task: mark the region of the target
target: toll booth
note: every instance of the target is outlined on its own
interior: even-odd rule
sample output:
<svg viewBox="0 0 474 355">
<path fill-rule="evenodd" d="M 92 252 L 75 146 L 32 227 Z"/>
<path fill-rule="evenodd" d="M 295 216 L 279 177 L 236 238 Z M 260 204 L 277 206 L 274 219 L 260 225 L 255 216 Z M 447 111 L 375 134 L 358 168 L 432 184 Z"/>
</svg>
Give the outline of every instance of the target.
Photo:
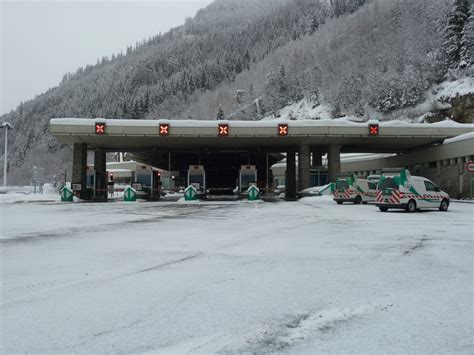
<svg viewBox="0 0 474 355">
<path fill-rule="evenodd" d="M 179 176 L 180 171 L 162 171 L 161 173 L 161 177 L 162 189 L 171 190 L 176 190 L 177 187 L 185 185 L 184 178 L 182 178 L 182 182 Z"/>
<path fill-rule="evenodd" d="M 120 169 L 108 168 L 109 176 L 109 181 L 113 180 L 116 186 L 120 186 L 122 190 L 125 186 L 129 185 L 131 186 L 135 180 L 134 179 L 135 174 L 135 170 L 124 169 Z"/>
<path fill-rule="evenodd" d="M 205 170 L 203 165 L 190 165 L 188 169 L 187 176 L 187 186 L 191 185 L 195 187 L 198 193 L 205 193 L 206 189 L 206 179 Z"/>
<path fill-rule="evenodd" d="M 246 193 L 248 189 L 251 185 L 256 185 L 257 183 L 257 170 L 255 165 L 242 165 L 239 171 L 239 185 L 238 183 L 240 193 Z"/>
<path fill-rule="evenodd" d="M 141 165 L 136 169 L 135 174 L 135 180 L 132 187 L 136 190 L 138 195 L 145 198 L 150 199 L 159 199 L 161 195 L 161 175 L 159 170 L 155 170 L 150 167 L 145 165 Z"/>
<path fill-rule="evenodd" d="M 99 172 L 95 170 L 91 167 L 87 167 L 86 174 L 86 199 L 91 200 L 102 200 L 107 201 L 107 178 L 108 174 L 105 172 Z"/>
</svg>

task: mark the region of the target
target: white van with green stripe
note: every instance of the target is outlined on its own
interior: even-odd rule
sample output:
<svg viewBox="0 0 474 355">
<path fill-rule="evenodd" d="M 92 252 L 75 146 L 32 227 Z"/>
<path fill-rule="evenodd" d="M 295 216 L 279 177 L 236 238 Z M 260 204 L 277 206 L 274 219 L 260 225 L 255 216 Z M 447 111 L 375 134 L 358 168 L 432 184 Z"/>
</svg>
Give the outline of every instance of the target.
<svg viewBox="0 0 474 355">
<path fill-rule="evenodd" d="M 384 169 L 377 187 L 376 200 L 376 206 L 379 207 L 380 211 L 385 212 L 389 209 L 403 209 L 410 213 L 420 209 L 425 209 L 436 208 L 443 212 L 448 210 L 450 200 L 449 196 L 446 192 L 442 191 L 431 181 L 423 177 L 412 176 L 408 170 L 403 168 L 398 168 L 394 169 Z"/>
<path fill-rule="evenodd" d="M 334 201 L 339 204 L 346 202 L 351 202 L 355 204 L 366 203 L 375 201 L 376 191 L 376 184 L 365 179 L 360 178 L 353 174 L 339 174 L 335 184 L 334 195 Z"/>
</svg>

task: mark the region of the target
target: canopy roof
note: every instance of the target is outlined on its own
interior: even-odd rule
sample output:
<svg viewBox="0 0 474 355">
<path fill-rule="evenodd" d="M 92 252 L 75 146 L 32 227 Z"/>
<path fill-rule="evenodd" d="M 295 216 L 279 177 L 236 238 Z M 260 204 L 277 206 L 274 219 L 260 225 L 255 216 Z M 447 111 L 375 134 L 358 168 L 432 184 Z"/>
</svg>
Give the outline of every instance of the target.
<svg viewBox="0 0 474 355">
<path fill-rule="evenodd" d="M 171 151 L 175 152 L 198 151 L 237 151 L 260 150 L 275 152 L 295 150 L 301 145 L 310 145 L 311 149 L 324 151 L 328 145 L 341 145 L 342 152 L 404 152 L 444 142 L 443 140 L 474 131 L 474 124 L 461 124 L 449 121 L 432 124 L 414 124 L 401 121 L 356 123 L 344 120 L 304 120 L 290 121 L 286 120 L 254 121 L 145 120 L 123 120 L 101 119 L 59 118 L 50 120 L 50 132 L 62 142 L 69 145 L 76 143 L 86 143 L 89 149 L 111 151 L 147 151 L 162 152 Z M 372 124 L 378 125 L 378 135 L 373 136 L 369 135 L 369 126 Z M 219 135 L 219 125 L 228 125 L 227 131 L 228 135 Z M 103 134 L 96 134 L 96 124 L 105 124 Z M 279 135 L 280 125 L 288 125 L 286 136 Z M 160 135 L 161 126 L 168 125 L 166 135 Z"/>
</svg>

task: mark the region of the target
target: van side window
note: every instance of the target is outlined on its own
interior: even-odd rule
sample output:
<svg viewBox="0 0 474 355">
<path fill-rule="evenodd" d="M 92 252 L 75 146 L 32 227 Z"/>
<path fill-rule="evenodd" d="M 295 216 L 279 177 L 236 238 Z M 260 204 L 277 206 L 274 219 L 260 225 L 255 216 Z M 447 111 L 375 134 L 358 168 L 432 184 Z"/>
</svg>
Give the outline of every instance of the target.
<svg viewBox="0 0 474 355">
<path fill-rule="evenodd" d="M 376 189 L 376 185 L 372 182 L 368 182 L 368 186 L 370 190 L 374 190 Z"/>
<path fill-rule="evenodd" d="M 425 187 L 427 192 L 428 191 L 432 191 L 436 192 L 439 191 L 439 188 L 438 188 L 432 183 L 428 181 L 424 181 Z"/>
</svg>

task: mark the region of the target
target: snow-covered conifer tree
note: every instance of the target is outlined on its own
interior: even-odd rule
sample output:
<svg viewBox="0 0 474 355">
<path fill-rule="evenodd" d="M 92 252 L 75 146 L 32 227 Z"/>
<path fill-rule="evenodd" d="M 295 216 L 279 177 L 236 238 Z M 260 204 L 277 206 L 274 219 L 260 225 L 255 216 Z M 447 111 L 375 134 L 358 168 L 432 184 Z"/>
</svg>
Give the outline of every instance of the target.
<svg viewBox="0 0 474 355">
<path fill-rule="evenodd" d="M 309 34 L 312 34 L 318 29 L 319 25 L 319 21 L 315 14 L 313 15 L 311 19 L 310 25 L 309 26 L 309 31 L 308 29 Z"/>
<path fill-rule="evenodd" d="M 222 107 L 219 107 L 216 117 L 217 120 L 224 120 L 225 118 L 225 116 L 224 111 Z"/>
<path fill-rule="evenodd" d="M 461 44 L 461 63 L 465 66 L 474 65 L 474 4 L 471 4 L 469 12 L 471 13 L 464 27 L 462 35 Z"/>
<path fill-rule="evenodd" d="M 454 69 L 458 67 L 461 59 L 461 40 L 463 36 L 463 30 L 468 18 L 469 7 L 468 4 L 468 0 L 453 0 L 452 10 L 448 17 L 444 43 L 445 57 L 445 65 L 447 69 Z"/>
</svg>

